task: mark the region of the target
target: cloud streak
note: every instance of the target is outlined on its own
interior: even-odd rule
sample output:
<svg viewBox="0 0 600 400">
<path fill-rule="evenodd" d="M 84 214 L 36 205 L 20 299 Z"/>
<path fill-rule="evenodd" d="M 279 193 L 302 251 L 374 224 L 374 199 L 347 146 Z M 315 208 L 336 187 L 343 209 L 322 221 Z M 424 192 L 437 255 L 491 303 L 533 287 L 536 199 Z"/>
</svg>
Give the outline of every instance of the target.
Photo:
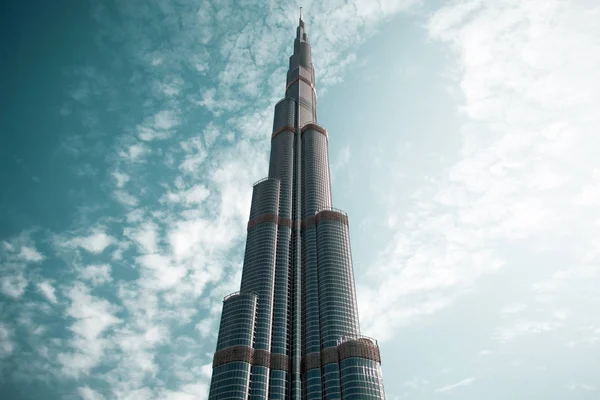
<svg viewBox="0 0 600 400">
<path fill-rule="evenodd" d="M 460 387 L 462 387 L 470 385 L 474 382 L 475 382 L 475 378 L 471 377 L 470 377 L 455 383 L 436 389 L 435 390 L 436 393 L 440 393 L 451 392 Z"/>
</svg>

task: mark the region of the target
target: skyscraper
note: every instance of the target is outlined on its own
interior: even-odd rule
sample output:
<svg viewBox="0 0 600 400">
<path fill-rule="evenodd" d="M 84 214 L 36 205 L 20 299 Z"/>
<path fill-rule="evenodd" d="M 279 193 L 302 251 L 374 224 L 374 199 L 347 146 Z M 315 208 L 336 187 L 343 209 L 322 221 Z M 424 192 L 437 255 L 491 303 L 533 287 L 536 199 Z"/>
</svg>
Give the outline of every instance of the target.
<svg viewBox="0 0 600 400">
<path fill-rule="evenodd" d="M 379 349 L 376 341 L 360 335 L 347 217 L 345 213 L 332 207 L 328 153 L 328 132 L 317 124 L 315 77 L 308 39 L 301 16 L 288 69 L 285 97 L 275 105 L 269 171 L 268 177 L 254 183 L 240 291 L 225 297 L 214 359 L 209 399 L 384 399 Z"/>
</svg>

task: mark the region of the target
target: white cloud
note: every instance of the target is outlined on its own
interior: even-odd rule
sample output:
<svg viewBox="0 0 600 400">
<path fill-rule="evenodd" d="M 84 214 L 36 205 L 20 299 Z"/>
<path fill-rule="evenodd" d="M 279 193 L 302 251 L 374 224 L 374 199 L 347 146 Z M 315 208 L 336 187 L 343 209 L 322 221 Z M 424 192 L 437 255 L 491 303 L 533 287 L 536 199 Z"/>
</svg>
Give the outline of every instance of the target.
<svg viewBox="0 0 600 400">
<path fill-rule="evenodd" d="M 113 237 L 100 230 L 98 230 L 88 236 L 84 236 L 78 237 L 73 238 L 64 242 L 63 245 L 69 247 L 80 247 L 91 253 L 98 254 L 102 253 L 107 247 L 115 243 L 116 241 Z"/>
<path fill-rule="evenodd" d="M 169 289 L 181 284 L 183 278 L 187 275 L 187 271 L 185 267 L 181 265 L 174 265 L 167 257 L 157 254 L 149 254 L 135 258 L 142 268 L 141 272 L 142 276 L 139 282 L 141 286 L 157 290 L 164 290 Z M 185 287 L 178 287 L 178 290 L 185 290 Z"/>
<path fill-rule="evenodd" d="M 113 395 L 115 399 L 122 400 L 142 400 L 153 399 L 154 397 L 152 390 L 147 387 L 137 388 L 133 387 L 133 385 L 127 385 L 125 389 L 113 389 Z"/>
<path fill-rule="evenodd" d="M 78 392 L 82 399 L 85 400 L 103 400 L 106 398 L 98 392 L 92 389 L 89 386 L 86 386 L 78 388 Z"/>
<path fill-rule="evenodd" d="M 129 243 L 127 243 L 121 242 L 117 248 L 113 251 L 111 255 L 111 259 L 114 261 L 118 261 L 123 259 L 123 252 L 129 247 Z"/>
<path fill-rule="evenodd" d="M 153 66 L 157 66 L 161 64 L 162 64 L 163 60 L 161 57 L 153 57 L 151 63 Z"/>
<path fill-rule="evenodd" d="M 21 297 L 24 293 L 28 285 L 27 279 L 20 273 L 19 274 L 4 276 L 0 279 L 0 291 L 5 295 L 17 299 Z"/>
<path fill-rule="evenodd" d="M 565 320 L 569 315 L 563 311 L 556 312 L 549 318 L 541 320 L 525 319 L 521 318 L 508 325 L 499 328 L 494 336 L 495 339 L 501 343 L 505 343 L 513 341 L 518 338 L 528 335 L 532 335 L 550 332 L 563 327 L 565 324 Z"/>
<path fill-rule="evenodd" d="M 101 362 L 105 355 L 105 351 L 114 346 L 113 342 L 104 336 L 108 330 L 122 322 L 115 314 L 119 310 L 116 306 L 104 299 L 92 296 L 88 287 L 77 281 L 65 294 L 71 303 L 67 311 L 67 315 L 75 320 L 69 328 L 74 336 L 70 341 L 71 352 L 63 352 L 58 355 L 58 361 L 62 367 L 62 371 L 65 375 L 77 378 L 82 375 L 88 374 L 90 370 Z"/>
<path fill-rule="evenodd" d="M 180 145 L 186 154 L 183 160 L 180 165 L 180 170 L 193 175 L 198 172 L 199 168 L 204 162 L 208 155 L 208 153 L 202 144 L 200 137 L 193 137 L 185 141 L 180 142 Z"/>
<path fill-rule="evenodd" d="M 212 363 L 213 362 L 206 364 L 204 364 L 201 368 L 201 373 L 205 378 L 210 379 L 212 375 L 212 369 L 213 371 Z"/>
<path fill-rule="evenodd" d="M 126 149 L 120 151 L 119 154 L 122 158 L 129 162 L 138 162 L 143 161 L 144 156 L 150 153 L 150 149 L 146 146 L 140 143 L 136 143 L 127 147 Z"/>
<path fill-rule="evenodd" d="M 189 337 L 181 336 L 170 338 L 170 329 L 191 322 L 191 318 L 197 311 L 197 301 L 192 297 L 182 297 L 173 302 L 167 299 L 167 304 L 162 300 L 168 298 L 163 295 L 180 290 L 180 285 L 165 293 L 159 293 L 162 288 L 146 284 L 150 281 L 145 268 L 169 268 L 169 262 L 164 256 L 145 256 L 141 279 L 136 283 L 119 283 L 119 297 L 128 312 L 129 318 L 126 326 L 116 331 L 114 342 L 118 343 L 122 355 L 119 362 L 109 376 L 108 380 L 117 396 L 125 396 L 144 385 L 147 378 L 155 379 L 156 374 L 168 371 L 176 385 L 177 380 L 196 383 L 200 381 L 197 366 L 200 361 L 205 362 L 199 345 Z M 161 399 L 166 397 L 166 392 L 154 393 L 146 393 L 146 398 Z M 156 351 L 159 346 L 168 346 L 169 351 L 159 356 Z"/>
<path fill-rule="evenodd" d="M 45 281 L 37 284 L 37 287 L 39 291 L 50 303 L 55 304 L 57 303 L 57 299 L 55 294 L 55 290 L 51 283 L 49 281 Z"/>
<path fill-rule="evenodd" d="M 200 204 L 206 200 L 210 194 L 210 192 L 203 184 L 198 184 L 186 190 L 177 192 L 167 192 L 161 199 L 161 201 L 165 201 L 172 204 L 182 203 L 189 206 L 190 205 Z"/>
<path fill-rule="evenodd" d="M 234 131 L 239 132 L 241 137 L 250 140 L 260 140 L 265 138 L 265 132 L 268 132 L 272 128 L 271 121 L 273 110 L 272 104 L 267 106 L 254 109 L 251 113 L 247 113 L 242 115 L 237 115 L 228 119 L 227 122 L 230 128 Z M 265 148 L 266 155 L 269 148 Z"/>
<path fill-rule="evenodd" d="M 185 192 L 183 196 L 186 204 L 200 204 L 210 195 L 210 191 L 205 187 L 201 185 L 196 185 Z"/>
<path fill-rule="evenodd" d="M 369 270 L 369 275 L 357 284 L 361 321 L 365 333 L 370 332 L 381 340 L 389 339 L 396 331 L 396 327 L 410 322 L 419 317 L 435 313 L 451 305 L 461 289 L 467 288 L 482 275 L 501 267 L 500 262 L 496 260 L 491 252 L 474 249 L 470 252 L 458 249 L 451 245 L 441 246 L 434 240 L 426 240 L 425 235 L 431 235 L 432 239 L 440 236 L 437 232 L 451 234 L 453 229 L 438 220 L 426 222 L 409 220 L 407 224 L 416 222 L 415 228 L 403 230 L 398 233 L 375 266 Z"/>
<path fill-rule="evenodd" d="M 134 223 L 138 222 L 142 220 L 144 216 L 144 210 L 142 209 L 138 209 L 128 212 L 128 213 L 126 218 L 128 223 Z"/>
<path fill-rule="evenodd" d="M 201 75 L 204 75 L 210 70 L 208 62 L 201 57 L 197 55 L 195 55 L 191 58 L 191 62 L 194 67 Z"/>
<path fill-rule="evenodd" d="M 535 292 L 543 294 L 544 293 L 551 293 L 556 291 L 561 288 L 563 288 L 573 281 L 582 280 L 597 280 L 600 276 L 600 266 L 594 265 L 580 265 L 573 267 L 559 270 L 553 274 L 550 278 L 533 283 L 532 288 Z"/>
<path fill-rule="evenodd" d="M 167 138 L 173 134 L 173 128 L 177 127 L 182 122 L 179 116 L 174 110 L 163 110 L 158 112 L 151 117 L 147 119 L 144 123 L 137 126 L 137 130 L 138 136 L 141 140 L 148 141 Z"/>
<path fill-rule="evenodd" d="M 217 92 L 215 88 L 205 90 L 202 94 L 202 99 L 198 101 L 198 105 L 204 106 L 216 116 L 219 116 L 225 111 L 231 112 L 240 109 L 243 104 L 241 101 L 235 98 L 227 96 L 228 95 L 221 92 Z"/>
<path fill-rule="evenodd" d="M 100 264 L 98 265 L 91 265 L 84 267 L 79 270 L 79 276 L 83 279 L 90 282 L 94 286 L 101 285 L 112 281 L 111 272 L 111 266 L 107 264 Z"/>
<path fill-rule="evenodd" d="M 233 236 L 237 236 L 237 234 L 230 231 L 232 227 L 218 221 L 210 221 L 198 218 L 191 220 L 184 220 L 176 222 L 168 235 L 168 239 L 174 254 L 177 259 L 182 259 L 190 257 L 197 253 L 199 249 L 210 248 L 222 248 L 231 244 L 231 240 Z"/>
<path fill-rule="evenodd" d="M 22 246 L 19 254 L 19 258 L 29 262 L 34 262 L 36 263 L 42 261 L 45 257 L 40 253 L 33 247 L 29 246 Z"/>
<path fill-rule="evenodd" d="M 170 400 L 206 400 L 208 397 L 208 392 L 209 388 L 206 383 L 194 383 L 192 384 L 187 384 L 182 386 L 176 391 L 164 391 L 160 396 L 161 399 Z"/>
<path fill-rule="evenodd" d="M 10 328 L 6 325 L 0 321 L 0 359 L 5 358 L 11 355 L 15 349 L 15 345 L 11 338 L 12 334 Z"/>
<path fill-rule="evenodd" d="M 157 346 L 167 341 L 169 337 L 169 331 L 164 326 L 156 326 L 140 327 L 134 330 L 126 329 L 119 331 L 115 340 L 123 353 L 123 361 L 119 368 L 125 368 L 129 369 L 129 373 L 136 375 L 135 380 L 142 378 L 147 374 L 153 376 L 159 371 L 159 366 L 155 360 L 155 356 L 152 350 Z"/>
<path fill-rule="evenodd" d="M 215 331 L 214 320 L 211 318 L 206 318 L 204 319 L 203 319 L 195 325 L 195 329 L 199 332 L 201 338 L 205 339 L 212 335 Z"/>
<path fill-rule="evenodd" d="M 205 128 L 202 133 L 206 146 L 208 147 L 212 146 L 220 134 L 220 131 L 218 127 L 211 121 Z"/>
<path fill-rule="evenodd" d="M 179 125 L 181 121 L 179 117 L 175 111 L 171 110 L 163 110 L 154 115 L 153 120 L 153 124 L 155 128 L 163 130 L 168 130 L 173 128 Z"/>
<path fill-rule="evenodd" d="M 125 228 L 124 234 L 135 242 L 142 253 L 151 254 L 158 252 L 158 241 L 159 239 L 158 226 L 151 221 L 144 221 L 142 224 L 135 228 Z"/>
<path fill-rule="evenodd" d="M 157 85 L 158 92 L 163 94 L 168 97 L 173 97 L 178 95 L 181 91 L 183 85 L 183 81 L 181 77 L 177 76 L 166 80 L 162 82 L 157 82 L 156 87 Z"/>
<path fill-rule="evenodd" d="M 128 174 L 118 171 L 114 171 L 113 174 L 112 174 L 116 181 L 117 187 L 120 188 L 124 187 L 125 184 L 130 181 L 130 177 Z"/>
<path fill-rule="evenodd" d="M 471 384 L 475 381 L 475 378 L 471 377 L 470 377 L 455 383 L 436 389 L 435 392 L 438 393 L 450 392 L 457 388 L 470 385 Z"/>
<path fill-rule="evenodd" d="M 113 194 L 116 200 L 120 203 L 127 206 L 134 207 L 138 205 L 138 199 L 134 196 L 127 192 L 123 190 L 117 190 L 113 192 Z"/>
</svg>

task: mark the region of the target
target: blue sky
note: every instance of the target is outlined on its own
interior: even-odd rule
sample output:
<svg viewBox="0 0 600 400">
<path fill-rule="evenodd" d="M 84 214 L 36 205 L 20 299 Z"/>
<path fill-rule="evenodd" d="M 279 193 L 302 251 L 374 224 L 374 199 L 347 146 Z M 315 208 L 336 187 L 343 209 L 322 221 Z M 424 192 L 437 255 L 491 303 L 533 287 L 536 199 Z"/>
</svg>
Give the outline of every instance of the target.
<svg viewBox="0 0 600 400">
<path fill-rule="evenodd" d="M 334 205 L 349 213 L 362 331 L 379 339 L 388 399 L 597 399 L 600 391 L 600 167 L 598 159 L 600 114 L 600 7 L 592 0 L 458 0 L 454 1 L 396 0 L 324 1 L 302 2 L 316 70 L 319 122 L 329 131 Z M 0 397 L 8 399 L 206 399 L 222 297 L 238 289 L 252 183 L 266 175 L 273 104 L 283 96 L 286 69 L 295 31 L 298 3 L 171 0 L 20 2 L 3 5 L 0 118 Z"/>
</svg>

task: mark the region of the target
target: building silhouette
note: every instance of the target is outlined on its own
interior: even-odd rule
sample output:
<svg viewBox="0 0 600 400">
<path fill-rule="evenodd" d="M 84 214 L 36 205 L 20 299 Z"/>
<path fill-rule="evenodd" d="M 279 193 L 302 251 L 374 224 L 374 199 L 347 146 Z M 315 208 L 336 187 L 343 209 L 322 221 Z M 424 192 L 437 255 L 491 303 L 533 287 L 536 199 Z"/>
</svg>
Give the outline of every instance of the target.
<svg viewBox="0 0 600 400">
<path fill-rule="evenodd" d="M 360 335 L 347 214 L 332 207 L 327 131 L 317 124 L 315 77 L 310 47 L 303 20 L 300 16 L 292 55 L 289 60 L 285 97 L 275 105 L 274 119 L 268 177 L 254 183 L 240 291 L 225 297 L 214 359 L 209 399 L 385 399 L 377 341 Z"/>
</svg>

